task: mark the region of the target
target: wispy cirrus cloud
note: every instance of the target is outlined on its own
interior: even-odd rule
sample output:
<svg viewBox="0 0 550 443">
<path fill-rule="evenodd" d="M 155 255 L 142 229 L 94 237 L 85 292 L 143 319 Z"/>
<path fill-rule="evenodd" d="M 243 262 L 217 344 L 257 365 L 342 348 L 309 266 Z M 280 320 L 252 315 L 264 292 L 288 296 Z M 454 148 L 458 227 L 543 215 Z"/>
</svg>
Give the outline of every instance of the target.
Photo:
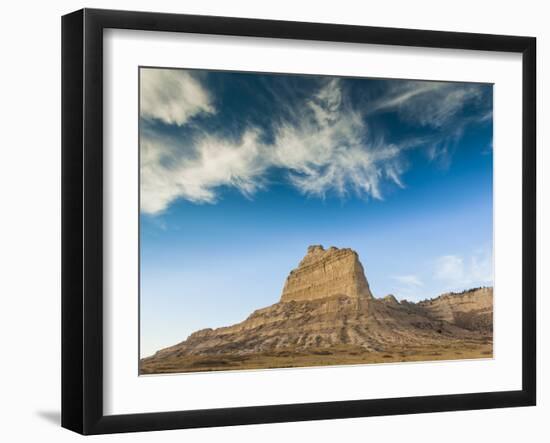
<svg viewBox="0 0 550 443">
<path fill-rule="evenodd" d="M 185 140 L 164 138 L 153 134 L 143 134 L 141 144 L 142 155 L 141 170 L 141 208 L 144 213 L 159 214 L 173 201 L 180 198 L 197 203 L 212 203 L 217 201 L 220 186 L 231 186 L 237 189 L 244 195 L 249 197 L 266 185 L 265 176 L 272 167 L 286 169 L 288 182 L 304 195 L 323 197 L 330 191 L 345 197 L 350 191 L 360 196 L 382 199 L 381 182 L 387 180 L 402 186 L 401 175 L 404 168 L 399 158 L 401 151 L 418 141 L 400 145 L 388 144 L 381 139 L 373 140 L 368 132 L 368 128 L 361 114 L 347 102 L 339 80 L 331 80 L 320 87 L 317 93 L 298 107 L 291 120 L 286 120 L 276 126 L 272 143 L 261 142 L 262 129 L 250 126 L 239 138 L 234 139 L 208 134 L 199 133 Z"/>
<path fill-rule="evenodd" d="M 215 110 L 210 95 L 200 82 L 188 71 L 176 69 L 141 68 L 140 73 L 140 117 L 148 119 L 156 119 L 168 124 L 183 125 L 191 118 L 201 113 L 212 114 Z"/>
<path fill-rule="evenodd" d="M 304 109 L 297 120 L 283 123 L 275 131 L 275 142 L 273 148 L 273 164 L 287 169 L 290 182 L 303 194 L 320 197 L 325 197 L 327 193 L 333 192 L 342 197 L 351 192 L 359 196 L 368 196 L 378 199 L 382 198 L 380 183 L 387 178 L 402 187 L 400 176 L 403 168 L 399 160 L 399 154 L 406 146 L 387 143 L 381 138 L 375 140 L 370 134 L 362 114 L 347 101 L 339 80 L 333 79 L 322 87 L 319 92 L 306 102 Z"/>
<path fill-rule="evenodd" d="M 456 124 L 454 120 L 467 105 L 479 100 L 483 97 L 483 87 L 479 84 L 467 83 L 405 81 L 407 82 L 394 82 L 386 93 L 369 107 L 370 113 L 391 112 L 398 112 L 402 119 L 414 122 L 423 126 L 429 126 L 440 128 L 450 123 Z"/>
<path fill-rule="evenodd" d="M 382 96 L 373 102 L 369 109 L 370 115 L 388 112 L 395 112 L 401 120 L 422 127 L 429 128 L 434 131 L 431 138 L 425 145 L 425 150 L 428 159 L 446 169 L 451 165 L 453 154 L 467 127 L 472 124 L 486 124 L 492 120 L 492 102 L 487 94 L 487 85 L 472 83 L 467 83 L 411 81 L 389 83 L 387 90 Z M 472 113 L 465 110 L 474 107 L 477 112 Z"/>
<path fill-rule="evenodd" d="M 343 197 L 353 195 L 365 198 L 383 199 L 383 184 L 391 183 L 404 188 L 403 175 L 406 169 L 403 152 L 421 146 L 425 149 L 429 160 L 448 165 L 453 150 L 470 120 L 486 121 L 490 119 L 490 109 L 481 116 L 464 116 L 462 111 L 468 104 L 481 99 L 482 91 L 477 84 L 407 81 L 389 82 L 386 91 L 360 108 L 350 98 L 350 93 L 340 79 L 320 81 L 317 91 L 297 101 L 287 99 L 290 93 L 287 89 L 281 98 L 272 90 L 273 98 L 284 112 L 270 124 L 270 137 L 264 137 L 267 128 L 248 123 L 240 133 L 229 136 L 195 127 L 184 138 L 142 130 L 141 143 L 141 210 L 149 214 L 159 214 L 178 198 L 197 203 L 214 203 L 218 200 L 221 188 L 227 186 L 233 187 L 249 198 L 267 186 L 267 175 L 274 168 L 284 169 L 288 183 L 303 195 L 320 198 L 331 194 Z M 178 127 L 188 127 L 194 117 L 216 113 L 212 96 L 199 78 L 184 70 L 143 69 L 141 73 L 141 118 Z M 394 111 L 402 120 L 412 122 L 417 126 L 429 126 L 439 132 L 423 137 L 410 137 L 398 143 L 389 143 L 382 134 L 373 135 L 367 123 L 368 116 Z"/>
</svg>

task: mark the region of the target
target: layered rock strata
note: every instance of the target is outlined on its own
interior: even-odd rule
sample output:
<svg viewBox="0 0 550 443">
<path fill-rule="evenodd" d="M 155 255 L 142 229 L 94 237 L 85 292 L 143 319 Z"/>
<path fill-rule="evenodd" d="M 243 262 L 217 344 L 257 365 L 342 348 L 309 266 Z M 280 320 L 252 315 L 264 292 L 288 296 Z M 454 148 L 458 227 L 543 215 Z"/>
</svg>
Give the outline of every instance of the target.
<svg viewBox="0 0 550 443">
<path fill-rule="evenodd" d="M 279 302 L 271 306 L 256 310 L 243 322 L 231 326 L 214 329 L 204 329 L 191 334 L 188 339 L 174 346 L 159 351 L 153 356 L 146 359 L 149 363 L 175 357 L 215 355 L 243 355 L 288 350 L 292 352 L 306 352 L 310 349 L 328 348 L 339 345 L 356 346 L 368 351 L 380 352 L 389 346 L 422 346 L 435 344 L 439 346 L 459 340 L 492 340 L 492 329 L 493 293 L 492 288 L 480 288 L 457 294 L 445 294 L 437 298 L 416 303 L 397 300 L 392 294 L 378 300 L 373 297 L 357 254 L 350 249 L 330 248 L 326 250 L 320 246 L 313 246 L 295 270 L 288 277 Z"/>
<path fill-rule="evenodd" d="M 297 268 L 291 271 L 284 286 L 280 302 L 315 300 L 338 295 L 343 295 L 353 298 L 373 298 L 362 265 L 356 252 L 348 248 L 340 249 L 333 247 L 326 250 L 319 244 L 308 248 L 307 254 L 302 260 Z"/>
<path fill-rule="evenodd" d="M 418 307 L 426 312 L 426 314 L 435 319 L 447 321 L 463 328 L 471 330 L 486 331 L 492 330 L 493 320 L 493 289 L 489 287 L 473 289 L 459 293 L 450 293 L 444 294 L 434 299 L 423 301 L 418 303 Z"/>
</svg>

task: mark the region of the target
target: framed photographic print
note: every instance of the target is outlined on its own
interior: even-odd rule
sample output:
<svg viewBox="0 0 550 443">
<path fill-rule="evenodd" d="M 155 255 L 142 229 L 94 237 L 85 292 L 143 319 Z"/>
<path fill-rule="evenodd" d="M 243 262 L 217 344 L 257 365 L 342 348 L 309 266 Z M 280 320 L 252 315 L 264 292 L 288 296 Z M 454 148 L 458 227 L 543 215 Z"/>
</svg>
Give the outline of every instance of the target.
<svg viewBox="0 0 550 443">
<path fill-rule="evenodd" d="M 536 230 L 535 75 L 535 38 L 233 18 L 83 9 L 63 17 L 62 26 L 62 222 L 62 426 L 83 434 L 93 434 L 535 405 L 536 398 Z"/>
</svg>

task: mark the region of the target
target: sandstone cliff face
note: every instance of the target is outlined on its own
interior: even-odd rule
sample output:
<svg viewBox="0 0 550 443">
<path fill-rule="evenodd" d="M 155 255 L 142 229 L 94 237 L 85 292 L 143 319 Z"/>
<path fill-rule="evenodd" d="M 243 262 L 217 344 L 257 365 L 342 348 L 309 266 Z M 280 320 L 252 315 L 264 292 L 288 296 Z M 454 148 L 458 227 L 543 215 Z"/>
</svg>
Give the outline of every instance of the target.
<svg viewBox="0 0 550 443">
<path fill-rule="evenodd" d="M 286 281 L 281 298 L 281 302 L 313 300 L 338 295 L 343 295 L 353 298 L 373 298 L 372 294 L 365 276 L 363 267 L 356 252 L 350 249 L 340 249 L 333 247 L 326 250 L 321 246 L 316 245 L 308 248 L 307 254 L 296 269 L 292 270 Z"/>
<path fill-rule="evenodd" d="M 365 351 L 381 352 L 389 346 L 419 346 L 435 344 L 444 346 L 460 340 L 492 340 L 492 317 L 493 295 L 492 288 L 481 288 L 458 294 L 445 294 L 435 299 L 416 303 L 400 302 L 392 295 L 379 299 L 373 298 L 356 252 L 349 249 L 325 248 L 316 246 L 308 248 L 308 253 L 287 279 L 280 302 L 268 307 L 256 310 L 244 321 L 232 326 L 197 331 L 181 343 L 158 352 L 146 361 L 150 364 L 167 358 L 191 356 L 226 355 L 246 355 L 285 350 L 300 352 L 343 345 L 357 347 Z"/>
<path fill-rule="evenodd" d="M 463 328 L 471 330 L 486 331 L 492 330 L 493 318 L 493 288 L 488 287 L 474 289 L 458 294 L 452 293 L 444 294 L 434 299 L 425 301 L 418 303 L 418 307 L 424 310 L 427 314 L 433 318 L 446 321 L 457 325 Z"/>
</svg>

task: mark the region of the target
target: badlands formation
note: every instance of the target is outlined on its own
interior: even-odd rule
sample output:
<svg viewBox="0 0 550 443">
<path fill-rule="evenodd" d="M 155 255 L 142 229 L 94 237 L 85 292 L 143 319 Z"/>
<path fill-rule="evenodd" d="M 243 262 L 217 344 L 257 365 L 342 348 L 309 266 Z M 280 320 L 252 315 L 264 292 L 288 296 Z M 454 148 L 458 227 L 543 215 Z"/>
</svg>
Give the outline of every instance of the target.
<svg viewBox="0 0 550 443">
<path fill-rule="evenodd" d="M 158 351 L 153 356 L 140 360 L 141 374 L 219 370 L 317 366 L 322 365 L 485 358 L 492 357 L 493 289 L 488 287 L 472 289 L 461 293 L 450 293 L 417 303 L 398 301 L 392 294 L 379 299 L 373 296 L 357 253 L 351 249 L 331 247 L 325 250 L 322 246 L 310 246 L 305 257 L 288 276 L 278 303 L 255 311 L 243 322 L 228 327 L 198 330 L 181 343 Z"/>
</svg>

